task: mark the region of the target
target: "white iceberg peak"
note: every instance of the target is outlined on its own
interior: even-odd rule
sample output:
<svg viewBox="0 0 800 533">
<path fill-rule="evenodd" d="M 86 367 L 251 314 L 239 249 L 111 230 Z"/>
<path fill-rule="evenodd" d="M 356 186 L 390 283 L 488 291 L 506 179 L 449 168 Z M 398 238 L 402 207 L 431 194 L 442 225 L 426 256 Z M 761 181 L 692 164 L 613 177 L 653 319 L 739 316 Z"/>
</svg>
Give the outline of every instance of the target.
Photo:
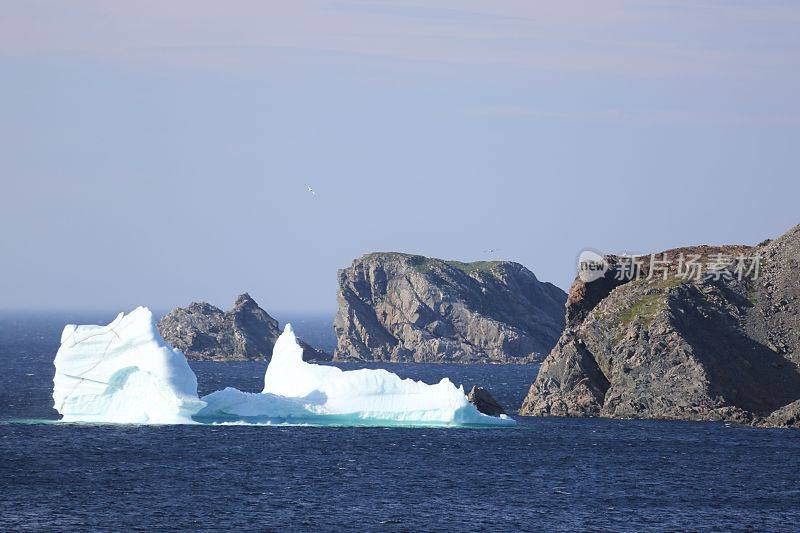
<svg viewBox="0 0 800 533">
<path fill-rule="evenodd" d="M 199 399 L 197 395 L 197 381 L 182 352 L 171 347 L 161 338 L 149 309 L 140 307 L 126 315 L 121 314 L 107 326 L 66 326 L 61 337 L 62 343 L 54 362 L 56 369 L 53 394 L 55 407 L 66 421 L 137 423 L 177 423 L 239 421 L 262 423 L 285 423 L 355 425 L 514 425 L 513 419 L 491 417 L 480 413 L 466 398 L 462 387 L 456 387 L 446 378 L 433 385 L 400 377 L 383 369 L 342 370 L 333 366 L 311 364 L 302 360 L 303 351 L 289 323 L 276 342 L 267 370 L 263 393 L 247 393 L 229 387 Z"/>
<path fill-rule="evenodd" d="M 273 353 L 270 365 L 275 364 L 279 365 L 288 364 L 295 364 L 302 363 L 302 348 L 297 341 L 296 337 L 290 323 L 287 323 L 282 334 L 278 338 L 273 348 Z"/>
<path fill-rule="evenodd" d="M 61 337 L 61 345 L 54 361 L 55 369 L 53 397 L 55 407 L 65 420 L 106 422 L 149 423 L 172 423 L 191 422 L 191 416 L 205 405 L 197 398 L 197 381 L 182 352 L 169 346 L 158 333 L 151 311 L 145 307 L 138 307 L 126 315 L 121 313 L 107 326 L 86 326 L 66 325 Z"/>
<path fill-rule="evenodd" d="M 465 397 L 463 386 L 456 388 L 448 378 L 442 378 L 439 383 L 432 385 L 409 379 L 402 379 L 397 375 L 382 369 L 365 369 L 345 371 L 333 366 L 312 364 L 302 360 L 302 351 L 289 324 L 275 344 L 271 361 L 266 371 L 263 393 L 289 398 L 316 400 L 315 411 L 338 417 L 354 422 L 372 421 L 376 422 L 434 424 L 478 424 L 515 423 L 510 419 L 503 420 L 481 414 Z"/>
</svg>

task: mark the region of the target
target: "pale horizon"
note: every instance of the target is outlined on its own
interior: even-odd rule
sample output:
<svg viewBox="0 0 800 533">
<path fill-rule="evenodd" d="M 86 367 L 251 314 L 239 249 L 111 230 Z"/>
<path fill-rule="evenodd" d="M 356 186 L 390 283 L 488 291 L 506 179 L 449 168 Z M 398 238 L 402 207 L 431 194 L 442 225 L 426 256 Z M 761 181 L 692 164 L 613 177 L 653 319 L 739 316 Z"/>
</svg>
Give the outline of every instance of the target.
<svg viewBox="0 0 800 533">
<path fill-rule="evenodd" d="M 434 8 L 403 2 L 296 2 L 289 5 L 193 2 L 117 4 L 95 1 L 64 2 L 7 3 L 0 24 L 0 176 L 3 193 L 0 197 L 0 309 L 74 309 L 127 311 L 140 304 L 159 311 L 203 300 L 227 310 L 239 293 L 248 292 L 273 316 L 297 312 L 332 314 L 336 308 L 336 272 L 366 252 L 389 250 L 462 261 L 505 259 L 521 263 L 541 279 L 568 290 L 581 249 L 650 252 L 695 244 L 752 244 L 779 236 L 798 223 L 800 147 L 800 5 L 792 2 L 569 2 L 563 3 L 446 1 Z"/>
</svg>

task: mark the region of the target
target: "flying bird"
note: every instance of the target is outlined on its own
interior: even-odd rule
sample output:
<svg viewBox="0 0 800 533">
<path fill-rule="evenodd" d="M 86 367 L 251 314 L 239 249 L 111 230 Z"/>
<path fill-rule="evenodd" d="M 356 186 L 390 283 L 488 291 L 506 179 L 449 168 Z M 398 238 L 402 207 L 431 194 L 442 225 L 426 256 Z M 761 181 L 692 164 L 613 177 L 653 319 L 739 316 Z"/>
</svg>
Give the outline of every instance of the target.
<svg viewBox="0 0 800 533">
<path fill-rule="evenodd" d="M 492 254 L 498 250 L 491 248 L 487 249 L 484 252 L 488 254 Z"/>
<path fill-rule="evenodd" d="M 316 193 L 311 186 L 307 185 L 306 185 L 308 192 L 311 193 L 312 196 L 316 197 Z"/>
</svg>

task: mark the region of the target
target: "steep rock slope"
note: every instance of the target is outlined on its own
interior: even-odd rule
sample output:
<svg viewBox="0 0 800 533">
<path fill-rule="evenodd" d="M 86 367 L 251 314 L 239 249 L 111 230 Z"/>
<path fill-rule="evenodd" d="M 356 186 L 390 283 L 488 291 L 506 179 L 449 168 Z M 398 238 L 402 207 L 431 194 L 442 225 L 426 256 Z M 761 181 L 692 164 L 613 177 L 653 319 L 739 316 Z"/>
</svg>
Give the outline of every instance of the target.
<svg viewBox="0 0 800 533">
<path fill-rule="evenodd" d="M 338 295 L 339 309 L 334 325 L 338 340 L 335 358 L 341 360 L 368 360 L 434 362 L 476 362 L 499 363 L 530 361 L 550 350 L 564 328 L 563 310 L 566 294 L 554 285 L 541 282 L 527 269 L 516 263 L 503 261 L 463 263 L 398 253 L 372 253 L 355 260 L 351 266 L 338 272 L 339 290 Z"/>
<path fill-rule="evenodd" d="M 572 286 L 567 306 L 567 328 L 543 364 L 519 413 L 525 415 L 550 416 L 595 416 L 738 421 L 760 425 L 781 426 L 797 424 L 797 401 L 800 397 L 800 361 L 798 336 L 800 225 L 777 240 L 756 246 L 696 247 L 668 251 L 668 257 L 676 258 L 681 254 L 698 254 L 705 258 L 744 255 L 762 257 L 760 277 L 689 280 L 675 277 L 676 264 L 670 265 L 667 280 L 660 276 L 626 282 L 615 279 L 612 269 L 600 280 L 588 283 L 578 280 Z M 613 265 L 619 258 L 605 258 Z"/>
</svg>

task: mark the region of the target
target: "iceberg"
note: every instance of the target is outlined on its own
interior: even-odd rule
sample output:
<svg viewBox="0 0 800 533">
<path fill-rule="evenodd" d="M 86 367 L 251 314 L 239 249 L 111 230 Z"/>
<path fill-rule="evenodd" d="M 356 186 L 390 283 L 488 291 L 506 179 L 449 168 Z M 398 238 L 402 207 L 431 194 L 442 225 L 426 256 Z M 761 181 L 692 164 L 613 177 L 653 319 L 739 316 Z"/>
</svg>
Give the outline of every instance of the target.
<svg viewBox="0 0 800 533">
<path fill-rule="evenodd" d="M 197 380 L 182 352 L 169 346 L 159 335 L 150 310 L 140 307 L 127 315 L 121 314 L 108 326 L 65 326 L 62 343 L 55 360 L 54 405 L 65 421 L 172 424 L 181 423 L 221 423 L 410 426 L 514 425 L 515 421 L 507 416 L 493 417 L 481 413 L 467 400 L 462 387 L 457 387 L 446 378 L 433 385 L 400 377 L 383 369 L 342 370 L 333 366 L 319 365 L 302 361 L 302 351 L 290 324 L 286 326 L 276 343 L 266 372 L 263 391 L 259 393 L 244 392 L 231 387 L 197 398 Z"/>
<path fill-rule="evenodd" d="M 126 315 L 121 313 L 107 326 L 81 325 L 67 325 L 63 330 L 60 347 L 54 360 L 55 370 L 53 395 L 54 405 L 64 421 L 173 424 L 193 422 L 192 416 L 205 405 L 198 397 L 196 377 L 182 352 L 169 346 L 161 337 L 155 325 L 151 311 L 144 307 L 139 307 Z"/>
<path fill-rule="evenodd" d="M 467 399 L 462 387 L 456 387 L 446 378 L 433 385 L 400 377 L 383 369 L 364 369 L 347 371 L 331 366 L 308 363 L 302 359 L 302 350 L 289 323 L 274 345 L 272 357 L 265 374 L 265 385 L 261 394 L 246 393 L 230 388 L 202 397 L 207 404 L 195 417 L 212 420 L 233 419 L 253 421 L 349 425 L 434 425 L 438 426 L 483 425 L 514 425 L 514 420 L 508 417 L 493 417 L 482 414 Z"/>
</svg>

